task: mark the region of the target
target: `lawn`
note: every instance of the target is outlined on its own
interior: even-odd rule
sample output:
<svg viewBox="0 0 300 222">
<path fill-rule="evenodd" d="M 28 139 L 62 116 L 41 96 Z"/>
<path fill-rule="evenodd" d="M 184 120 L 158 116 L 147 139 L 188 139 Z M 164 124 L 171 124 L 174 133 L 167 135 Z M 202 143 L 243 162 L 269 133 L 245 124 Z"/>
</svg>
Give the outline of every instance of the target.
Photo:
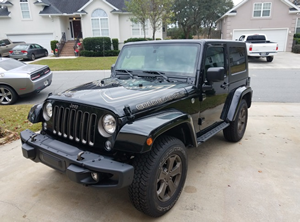
<svg viewBox="0 0 300 222">
<path fill-rule="evenodd" d="M 33 124 L 27 120 L 27 116 L 29 111 L 32 106 L 33 105 L 11 105 L 9 106 L 0 106 L 0 145 L 19 138 L 19 133 L 25 129 L 29 129 L 35 132 L 41 129 L 41 125 L 40 123 L 36 124 Z"/>
<path fill-rule="evenodd" d="M 115 63 L 117 58 L 118 57 L 77 57 L 79 58 L 61 59 L 44 59 L 37 61 L 31 63 L 31 64 L 35 64 L 48 65 L 52 71 L 58 71 L 79 70 L 109 70 L 111 69 L 111 65 Z"/>
</svg>

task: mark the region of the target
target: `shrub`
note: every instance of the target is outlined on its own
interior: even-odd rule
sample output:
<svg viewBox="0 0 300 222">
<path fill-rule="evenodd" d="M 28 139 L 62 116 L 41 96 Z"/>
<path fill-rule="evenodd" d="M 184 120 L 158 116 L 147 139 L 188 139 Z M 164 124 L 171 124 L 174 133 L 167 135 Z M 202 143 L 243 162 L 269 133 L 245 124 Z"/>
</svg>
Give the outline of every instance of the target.
<svg viewBox="0 0 300 222">
<path fill-rule="evenodd" d="M 108 37 L 89 37 L 84 39 L 83 40 L 83 46 L 85 50 L 99 52 L 99 51 L 102 52 L 106 50 L 111 50 L 111 39 Z"/>
<path fill-rule="evenodd" d="M 118 55 L 120 51 L 121 50 L 108 50 L 104 51 L 104 53 L 99 51 L 97 52 L 85 50 L 81 50 L 83 51 L 80 51 L 80 56 L 91 57 L 96 57 L 111 56 L 118 56 Z"/>
<path fill-rule="evenodd" d="M 300 38 L 294 38 L 295 42 L 295 44 L 300 44 Z"/>
<path fill-rule="evenodd" d="M 147 39 L 143 38 L 130 38 L 126 40 L 125 39 L 124 43 L 133 42 L 142 41 L 153 40 L 150 38 L 145 38 Z"/>
<path fill-rule="evenodd" d="M 292 48 L 292 52 L 294 53 L 298 53 L 296 54 L 300 53 L 300 45 L 294 45 Z"/>
<path fill-rule="evenodd" d="M 157 38 L 154 40 L 161 40 L 161 38 Z"/>
<path fill-rule="evenodd" d="M 118 50 L 119 48 L 118 49 L 119 45 L 119 42 L 117 38 L 113 38 L 112 40 L 113 48 L 114 50 Z"/>
<path fill-rule="evenodd" d="M 53 40 L 50 42 L 51 46 L 51 50 L 53 50 L 54 51 L 56 47 L 56 44 L 60 41 L 54 40 Z"/>
<path fill-rule="evenodd" d="M 300 38 L 300 33 L 296 34 L 294 34 L 294 38 Z"/>
</svg>

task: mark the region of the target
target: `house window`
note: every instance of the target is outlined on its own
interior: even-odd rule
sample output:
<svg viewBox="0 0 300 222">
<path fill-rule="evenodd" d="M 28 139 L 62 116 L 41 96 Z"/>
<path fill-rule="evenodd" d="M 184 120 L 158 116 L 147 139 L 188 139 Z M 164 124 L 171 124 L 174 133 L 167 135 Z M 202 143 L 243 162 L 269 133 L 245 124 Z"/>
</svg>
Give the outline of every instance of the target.
<svg viewBox="0 0 300 222">
<path fill-rule="evenodd" d="M 136 23 L 132 22 L 132 35 L 135 36 L 144 36 L 143 28 L 141 23 Z M 148 19 L 145 24 L 145 34 L 147 37 L 148 33 Z"/>
<path fill-rule="evenodd" d="M 294 33 L 299 34 L 300 34 L 300 18 L 298 18 L 297 21 L 296 28 L 296 32 Z"/>
<path fill-rule="evenodd" d="M 271 13 L 271 3 L 254 3 L 253 17 L 270 17 Z"/>
<path fill-rule="evenodd" d="M 92 25 L 92 32 L 94 37 L 98 37 L 107 36 L 105 37 L 109 36 L 109 35 L 108 17 L 105 11 L 101 9 L 97 9 L 95 10 L 94 10 L 91 16 L 92 17 L 91 21 Z"/>
<path fill-rule="evenodd" d="M 22 14 L 22 18 L 25 19 L 29 19 L 31 18 L 29 9 L 29 5 L 28 0 L 20 0 L 20 6 Z"/>
</svg>

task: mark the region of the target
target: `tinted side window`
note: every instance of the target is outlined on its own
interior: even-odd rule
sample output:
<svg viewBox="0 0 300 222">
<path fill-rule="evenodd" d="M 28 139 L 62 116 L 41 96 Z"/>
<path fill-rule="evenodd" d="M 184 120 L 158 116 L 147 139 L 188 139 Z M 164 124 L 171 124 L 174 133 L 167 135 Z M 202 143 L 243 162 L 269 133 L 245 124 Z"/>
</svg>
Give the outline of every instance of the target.
<svg viewBox="0 0 300 222">
<path fill-rule="evenodd" d="M 5 44 L 8 45 L 10 44 L 10 41 L 8 39 L 4 39 Z"/>
<path fill-rule="evenodd" d="M 247 56 L 245 52 L 245 48 L 243 47 L 231 47 L 229 48 L 229 52 L 230 66 L 231 74 L 243 71 L 246 69 L 246 56 Z"/>
</svg>

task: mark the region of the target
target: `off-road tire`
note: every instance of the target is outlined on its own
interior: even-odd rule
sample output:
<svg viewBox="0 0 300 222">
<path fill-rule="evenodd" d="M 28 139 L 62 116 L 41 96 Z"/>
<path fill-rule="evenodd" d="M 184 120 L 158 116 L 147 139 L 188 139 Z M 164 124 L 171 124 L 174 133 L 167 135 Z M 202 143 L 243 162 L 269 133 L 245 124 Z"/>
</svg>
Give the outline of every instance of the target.
<svg viewBox="0 0 300 222">
<path fill-rule="evenodd" d="M 267 62 L 272 62 L 274 57 L 273 56 L 270 56 L 266 57 Z"/>
<path fill-rule="evenodd" d="M 0 85 L 0 105 L 10 105 L 16 102 L 18 96 L 17 95 L 15 91 L 11 87 L 4 85 Z"/>
<path fill-rule="evenodd" d="M 242 99 L 239 105 L 236 118 L 235 119 L 233 122 L 231 122 L 229 126 L 223 130 L 223 134 L 226 140 L 227 140 L 231 142 L 237 142 L 241 140 L 245 132 L 247 124 L 248 114 L 248 107 L 247 102 L 243 99 Z"/>
<path fill-rule="evenodd" d="M 182 191 L 186 178 L 188 165 L 187 160 L 186 149 L 183 143 L 179 140 L 173 137 L 166 136 L 162 136 L 154 143 L 152 150 L 144 154 L 141 154 L 134 159 L 134 178 L 132 183 L 129 188 L 129 197 L 136 209 L 152 217 L 158 217 L 166 213 L 174 206 Z"/>
</svg>

